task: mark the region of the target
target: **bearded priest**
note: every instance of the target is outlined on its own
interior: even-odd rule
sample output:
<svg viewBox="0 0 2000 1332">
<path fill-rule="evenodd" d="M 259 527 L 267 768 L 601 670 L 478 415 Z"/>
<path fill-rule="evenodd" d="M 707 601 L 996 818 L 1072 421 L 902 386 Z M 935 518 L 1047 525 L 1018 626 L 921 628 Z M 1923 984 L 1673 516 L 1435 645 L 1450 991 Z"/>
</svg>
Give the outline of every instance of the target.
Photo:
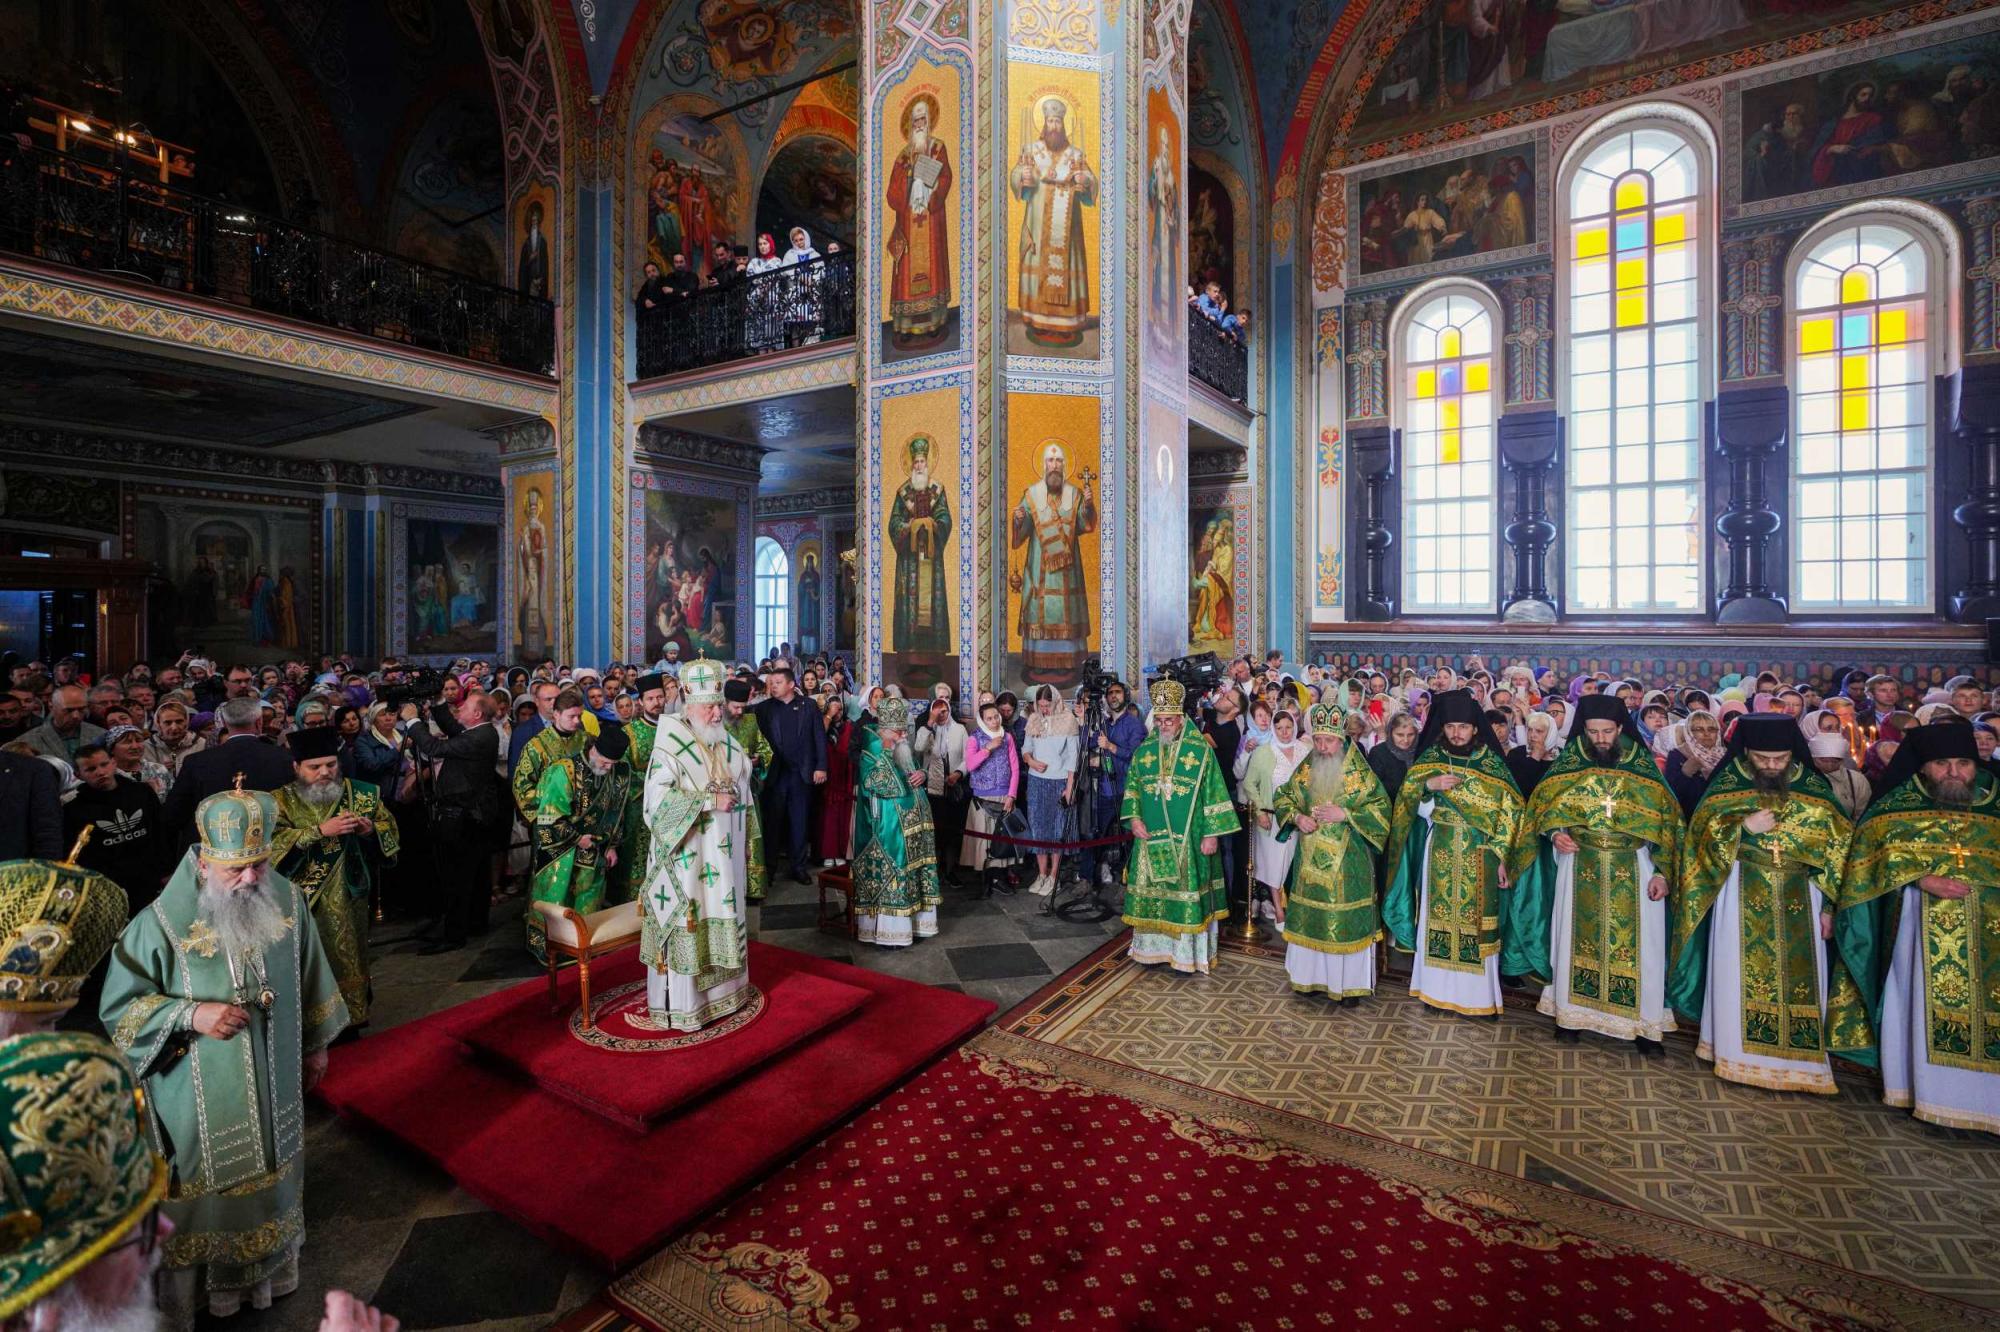
<svg viewBox="0 0 2000 1332">
<path fill-rule="evenodd" d="M 1826 971 L 1822 939 L 1831 935 L 1831 905 L 1848 851 L 1850 825 L 1830 784 L 1814 765 L 1803 734 L 1789 715 L 1742 716 L 1692 818 L 1673 906 L 1672 951 L 1667 996 L 1674 1010 L 1700 1022 L 1698 1057 L 1712 1061 L 1721 1079 L 1769 1089 L 1836 1094 L 1825 1045 Z"/>
<path fill-rule="evenodd" d="M 1166 964 L 1178 972 L 1208 974 L 1217 954 L 1220 921 L 1228 916 L 1227 889 L 1218 857 L 1219 839 L 1241 829 L 1213 747 L 1206 735 L 1190 731 L 1184 710 L 1185 690 L 1179 682 L 1162 678 L 1150 684 L 1152 733 L 1139 743 L 1129 767 L 1119 815 L 1134 838 L 1122 919 L 1133 931 L 1128 955 L 1141 964 Z"/>
<path fill-rule="evenodd" d="M 1623 701 L 1607 694 L 1580 699 L 1569 741 L 1533 792 L 1524 832 L 1509 866 L 1515 878 L 1524 878 L 1546 849 L 1553 851 L 1552 910 L 1544 921 L 1517 915 L 1509 920 L 1524 936 L 1525 972 L 1548 978 L 1537 1011 L 1555 1018 L 1556 1039 L 1578 1041 L 1585 1030 L 1619 1040 L 1636 1040 L 1643 1055 L 1660 1056 L 1662 1035 L 1676 1028 L 1664 998 L 1669 929 L 1667 896 L 1677 877 L 1684 829 L 1679 805 Z"/>
<path fill-rule="evenodd" d="M 1410 769 L 1394 805 L 1386 851 L 1391 876 L 1383 901 L 1384 925 L 1397 949 L 1414 953 L 1410 992 L 1432 1007 L 1469 1016 L 1498 1018 L 1502 1007 L 1500 973 L 1502 892 L 1509 888 L 1508 861 L 1524 830 L 1526 806 L 1502 755 L 1493 747 L 1482 709 L 1466 689 L 1436 693 Z M 1515 892 L 1540 892 L 1539 866 Z"/>
<path fill-rule="evenodd" d="M 941 894 L 936 867 L 935 836 L 923 769 L 909 761 L 910 706 L 907 699 L 886 696 L 876 706 L 876 726 L 862 730 L 863 744 L 859 762 L 852 868 L 853 909 L 859 940 L 889 946 L 907 946 L 917 938 L 936 936 Z"/>
<path fill-rule="evenodd" d="M 634 781 L 627 759 L 630 741 L 623 727 L 606 723 L 580 754 L 556 760 L 545 768 L 537 789 L 535 822 L 532 827 L 531 902 L 557 905 L 587 916 L 604 906 L 613 873 L 619 864 L 620 828 L 628 807 L 627 791 Z M 546 964 L 546 917 L 532 904 L 523 918 L 528 949 L 538 962 Z"/>
<path fill-rule="evenodd" d="M 650 837 L 650 859 L 641 896 L 641 959 L 647 969 L 648 1008 L 653 1021 L 687 1033 L 738 1011 L 752 998 L 747 965 L 747 866 L 751 760 L 723 726 L 724 666 L 703 658 L 680 668 L 685 703 L 680 715 L 661 715 L 645 779 L 643 807 Z"/>
<path fill-rule="evenodd" d="M 2000 1134 L 2000 887 L 2000 788 L 1978 761 L 1973 728 L 1956 720 L 1939 720 L 1910 730 L 1885 775 L 1884 784 L 1855 829 L 1837 904 L 1833 935 L 1836 949 L 1829 1005 L 1829 1049 L 1866 1064 L 1879 1064 L 1886 1104 L 1911 1108 L 1916 1118 L 1948 1127 Z"/>
<path fill-rule="evenodd" d="M 1350 1007 L 1375 990 L 1375 945 L 1383 934 L 1376 892 L 1376 857 L 1387 840 L 1391 810 L 1388 795 L 1362 753 L 1346 744 L 1341 709 L 1323 702 L 1309 710 L 1312 752 L 1273 797 L 1273 813 L 1283 829 L 1279 837 L 1297 836 L 1300 842 L 1292 862 L 1283 933 L 1287 942 L 1286 965 L 1294 992 L 1324 994 Z"/>
<path fill-rule="evenodd" d="M 373 784 L 341 778 L 338 758 L 339 732 L 330 726 L 297 730 L 288 738 L 295 774 L 294 782 L 275 791 L 277 814 L 271 853 L 276 868 L 307 896 L 324 948 L 333 965 L 352 1024 L 360 1028 L 368 1023 L 370 985 L 367 943 L 371 912 L 370 896 L 379 863 L 394 862 L 400 850 L 398 826 Z"/>
<path fill-rule="evenodd" d="M 166 1149 L 174 1178 L 163 1209 L 175 1232 L 162 1237 L 161 1306 L 170 1329 L 193 1329 L 198 1308 L 226 1318 L 247 1304 L 258 1309 L 296 1289 L 303 1224 L 304 1097 L 326 1068 L 326 1048 L 348 1023 L 347 1011 L 304 895 L 269 863 L 278 811 L 271 795 L 238 789 L 203 800 L 195 815 L 198 846 L 190 849 L 156 901 L 128 925 L 113 952 L 100 1013 L 112 1039 L 144 1081 L 151 1136 Z"/>
</svg>

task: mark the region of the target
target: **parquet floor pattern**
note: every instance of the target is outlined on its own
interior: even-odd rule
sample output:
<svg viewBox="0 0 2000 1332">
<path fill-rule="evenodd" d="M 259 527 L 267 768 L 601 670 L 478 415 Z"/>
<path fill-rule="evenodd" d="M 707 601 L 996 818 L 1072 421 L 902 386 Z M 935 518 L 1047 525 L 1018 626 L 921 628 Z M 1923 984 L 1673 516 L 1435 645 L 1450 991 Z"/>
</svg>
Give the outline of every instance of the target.
<svg viewBox="0 0 2000 1332">
<path fill-rule="evenodd" d="M 1291 992 L 1282 964 L 1263 950 L 1233 950 L 1208 978 L 1111 963 L 1080 978 L 1056 1009 L 1009 1028 L 1088 1054 L 1507 1173 L 1681 1220 L 1991 1308 L 2000 1301 L 2000 1138 L 1927 1126 L 1880 1104 L 1877 1083 L 1844 1070 L 1835 1098 L 1773 1093 L 1722 1082 L 1694 1058 L 1691 1033 L 1669 1040 L 1665 1059 L 1645 1060 L 1629 1047 L 1586 1036 L 1581 1046 L 1554 1043 L 1549 1024 L 1516 996 L 1498 1023 L 1435 1012 L 1407 996 L 1406 981 L 1388 978 L 1362 1007 L 1345 1009 Z"/>
</svg>

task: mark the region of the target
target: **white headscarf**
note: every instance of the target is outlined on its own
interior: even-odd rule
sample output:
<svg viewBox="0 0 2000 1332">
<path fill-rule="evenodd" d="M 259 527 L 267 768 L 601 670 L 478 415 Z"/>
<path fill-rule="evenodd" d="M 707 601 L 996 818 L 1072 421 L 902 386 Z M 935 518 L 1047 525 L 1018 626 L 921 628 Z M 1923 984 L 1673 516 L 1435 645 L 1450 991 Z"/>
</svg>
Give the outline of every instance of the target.
<svg viewBox="0 0 2000 1332">
<path fill-rule="evenodd" d="M 819 252 L 813 247 L 809 232 L 802 227 L 794 227 L 793 231 L 804 238 L 804 247 L 794 244 L 788 249 L 783 257 L 783 263 L 788 266 L 821 258 Z"/>
</svg>

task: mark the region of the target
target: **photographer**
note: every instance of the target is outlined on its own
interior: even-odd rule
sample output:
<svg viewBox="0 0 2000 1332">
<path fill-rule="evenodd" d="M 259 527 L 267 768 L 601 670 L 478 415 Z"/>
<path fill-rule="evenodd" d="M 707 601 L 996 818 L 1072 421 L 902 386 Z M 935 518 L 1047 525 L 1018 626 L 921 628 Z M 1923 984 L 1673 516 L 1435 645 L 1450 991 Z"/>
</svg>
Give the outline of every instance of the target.
<svg viewBox="0 0 2000 1332">
<path fill-rule="evenodd" d="M 1095 840 L 1111 835 L 1116 825 L 1130 761 L 1146 734 L 1146 725 L 1136 706 L 1131 704 L 1124 684 L 1112 679 L 1104 688 L 1103 717 L 1085 730 L 1083 750 L 1094 802 L 1084 806 L 1081 838 Z M 1095 883 L 1101 877 L 1109 879 L 1123 859 L 1122 847 L 1086 847 L 1080 854 L 1079 871 L 1086 883 Z"/>
<path fill-rule="evenodd" d="M 439 916 L 420 952 L 429 956 L 464 948 L 469 934 L 483 934 L 488 926 L 491 857 L 501 825 L 502 805 L 496 770 L 499 759 L 499 733 L 492 723 L 496 703 L 484 692 L 467 691 L 451 709 L 440 700 L 429 707 L 439 735 L 426 726 L 415 702 L 403 705 L 401 729 L 423 761 L 441 764 L 433 789 L 432 843 L 437 858 Z"/>
</svg>

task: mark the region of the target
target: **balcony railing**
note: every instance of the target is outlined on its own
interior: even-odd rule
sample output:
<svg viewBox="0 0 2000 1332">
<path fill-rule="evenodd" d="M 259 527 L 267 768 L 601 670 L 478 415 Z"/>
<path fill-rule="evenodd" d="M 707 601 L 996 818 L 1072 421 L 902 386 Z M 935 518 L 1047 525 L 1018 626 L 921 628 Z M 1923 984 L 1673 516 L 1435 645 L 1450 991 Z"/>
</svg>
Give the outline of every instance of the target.
<svg viewBox="0 0 2000 1332">
<path fill-rule="evenodd" d="M 554 364 L 554 306 L 549 302 L 160 184 L 113 161 L 109 166 L 0 139 L 0 248 L 55 264 L 145 280 L 156 286 L 318 325 L 520 370 L 549 374 Z"/>
<path fill-rule="evenodd" d="M 1248 379 L 1247 346 L 1192 306 L 1188 306 L 1190 375 L 1232 400 L 1247 403 Z"/>
<path fill-rule="evenodd" d="M 735 361 L 854 335 L 855 269 L 853 251 L 843 251 L 817 259 L 741 278 L 727 285 L 704 287 L 684 295 L 666 294 L 654 309 L 637 309 L 637 377 L 642 379 Z"/>
</svg>

